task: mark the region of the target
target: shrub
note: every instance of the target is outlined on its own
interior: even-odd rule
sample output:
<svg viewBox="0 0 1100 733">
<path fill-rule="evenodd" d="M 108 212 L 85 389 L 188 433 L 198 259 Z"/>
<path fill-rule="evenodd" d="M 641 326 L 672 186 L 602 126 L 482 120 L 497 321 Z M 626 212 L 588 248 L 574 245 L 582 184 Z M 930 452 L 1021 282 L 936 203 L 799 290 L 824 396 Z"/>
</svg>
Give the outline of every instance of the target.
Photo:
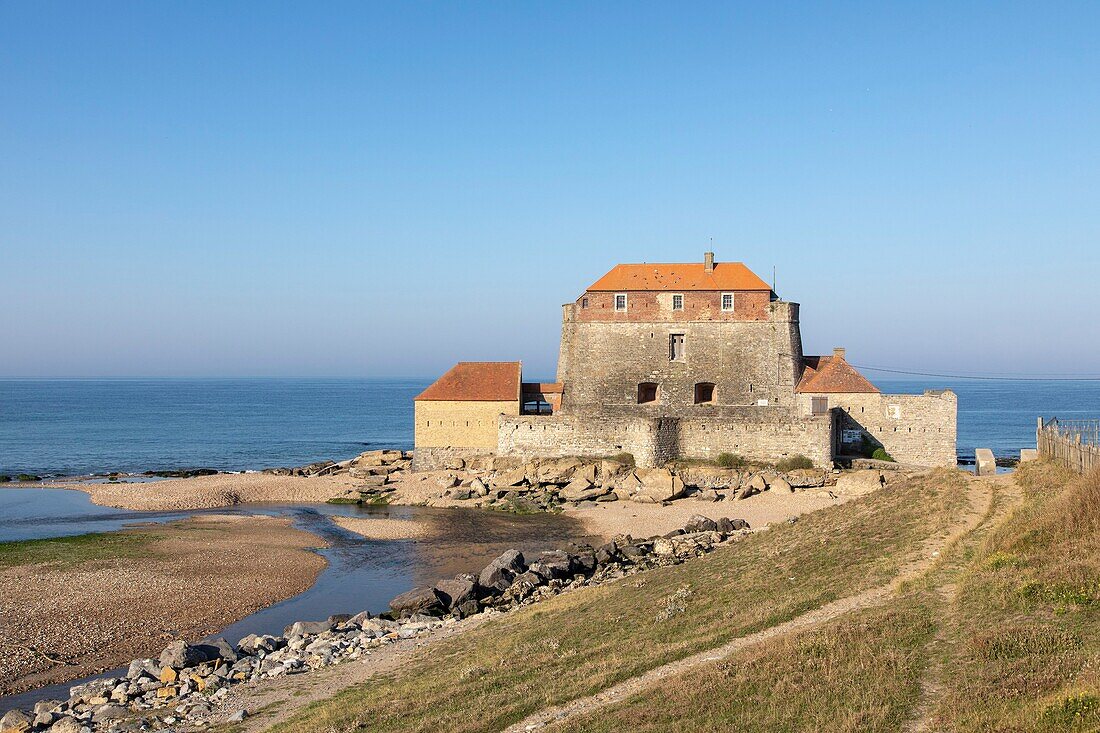
<svg viewBox="0 0 1100 733">
<path fill-rule="evenodd" d="M 777 470 L 784 472 L 799 469 L 810 469 L 814 467 L 812 460 L 800 454 L 796 454 L 780 461 L 776 465 Z"/>
<path fill-rule="evenodd" d="M 879 447 L 874 450 L 871 455 L 871 459 L 890 462 L 895 462 L 891 455 L 883 448 Z"/>
<path fill-rule="evenodd" d="M 40 481 L 41 477 L 36 475 L 28 474 L 20 474 L 16 477 L 18 481 L 23 482 Z"/>
<path fill-rule="evenodd" d="M 7 475 L 0 475 L 0 483 L 4 483 L 9 482 L 12 480 L 11 476 Z"/>
<path fill-rule="evenodd" d="M 623 452 L 612 456 L 611 460 L 621 463 L 632 468 L 636 465 L 634 455 L 628 452 Z"/>
<path fill-rule="evenodd" d="M 721 452 L 716 459 L 716 463 L 719 467 L 726 468 L 740 468 L 745 465 L 745 461 L 741 456 L 727 452 Z"/>
</svg>

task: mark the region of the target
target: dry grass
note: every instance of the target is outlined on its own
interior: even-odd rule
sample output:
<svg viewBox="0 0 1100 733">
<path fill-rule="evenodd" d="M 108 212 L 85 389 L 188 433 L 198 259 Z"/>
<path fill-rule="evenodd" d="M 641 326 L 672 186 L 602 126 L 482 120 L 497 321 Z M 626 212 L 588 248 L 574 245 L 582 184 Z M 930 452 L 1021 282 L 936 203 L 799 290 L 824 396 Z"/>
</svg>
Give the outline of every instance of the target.
<svg viewBox="0 0 1100 733">
<path fill-rule="evenodd" d="M 952 610 L 952 633 L 961 642 L 957 653 L 948 660 L 949 687 L 933 717 L 937 731 L 1092 731 L 1100 729 L 1100 513 L 1100 473 L 1083 479 L 1049 464 L 1028 464 L 1021 468 L 1016 479 L 1027 495 L 1024 503 L 989 538 L 963 580 L 956 606 Z"/>
<path fill-rule="evenodd" d="M 912 597 L 894 605 L 856 613 L 809 631 L 775 639 L 708 668 L 680 676 L 610 708 L 549 729 L 558 733 L 593 733 L 621 731 L 660 732 L 673 730 L 710 731 L 822 731 L 848 733 L 898 730 L 919 696 L 921 675 L 925 664 L 925 648 L 933 630 L 929 608 Z"/>
<path fill-rule="evenodd" d="M 658 666 L 782 622 L 827 603 L 889 581 L 930 536 L 944 536 L 950 524 L 967 509 L 963 480 L 953 472 L 942 471 L 807 517 L 795 524 L 780 526 L 682 566 L 660 569 L 598 588 L 565 595 L 506 617 L 449 641 L 439 643 L 412 661 L 402 672 L 344 692 L 327 701 L 313 705 L 275 730 L 288 732 L 343 731 L 498 731 L 538 710 L 593 693 Z M 919 633 L 919 621 L 900 621 L 887 625 L 901 635 Z"/>
</svg>

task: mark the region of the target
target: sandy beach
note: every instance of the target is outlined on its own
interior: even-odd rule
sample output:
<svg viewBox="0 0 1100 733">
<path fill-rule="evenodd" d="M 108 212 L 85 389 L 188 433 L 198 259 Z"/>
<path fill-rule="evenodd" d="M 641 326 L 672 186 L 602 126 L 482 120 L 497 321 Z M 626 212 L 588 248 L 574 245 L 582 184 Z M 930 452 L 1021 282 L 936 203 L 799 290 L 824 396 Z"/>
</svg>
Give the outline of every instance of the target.
<svg viewBox="0 0 1100 733">
<path fill-rule="evenodd" d="M 266 606 L 309 589 L 326 562 L 309 548 L 320 544 L 316 536 L 291 527 L 288 519 L 256 516 L 209 515 L 171 524 L 142 527 L 111 534 L 121 548 L 132 546 L 130 553 L 91 547 L 91 558 L 78 563 L 58 561 L 22 563 L 15 552 L 0 559 L 0 696 L 104 671 L 138 657 L 155 656 L 174 638 L 195 639 L 214 632 Z"/>
<path fill-rule="evenodd" d="M 143 510 L 162 510 L 208 508 L 247 503 L 319 503 L 334 498 L 357 497 L 357 481 L 345 475 L 318 477 L 278 476 L 260 473 L 240 473 L 138 483 L 75 483 L 58 485 L 87 492 L 95 503 L 114 507 Z M 741 501 L 706 502 L 685 497 L 663 505 L 622 501 L 565 505 L 564 512 L 584 523 L 590 534 L 603 537 L 625 534 L 641 537 L 664 533 L 683 526 L 692 515 L 699 514 L 712 518 L 727 517 L 744 519 L 755 528 L 841 503 L 848 498 L 822 488 L 783 493 L 768 491 Z M 439 484 L 440 472 L 411 473 L 395 478 L 389 503 L 438 507 L 477 508 L 474 502 L 444 496 Z M 428 524 L 408 520 L 361 518 L 341 518 L 336 520 L 343 528 L 371 539 L 405 539 L 430 537 L 433 530 Z"/>
</svg>

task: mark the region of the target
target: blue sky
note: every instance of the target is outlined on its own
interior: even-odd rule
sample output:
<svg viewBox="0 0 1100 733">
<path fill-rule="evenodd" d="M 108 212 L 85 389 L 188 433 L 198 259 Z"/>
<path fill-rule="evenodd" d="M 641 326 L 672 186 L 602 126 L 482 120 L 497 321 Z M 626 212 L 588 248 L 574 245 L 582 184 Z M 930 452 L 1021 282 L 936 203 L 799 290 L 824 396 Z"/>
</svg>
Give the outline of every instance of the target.
<svg viewBox="0 0 1100 733">
<path fill-rule="evenodd" d="M 529 375 L 553 376 L 562 305 L 618 262 L 699 260 L 712 241 L 718 260 L 742 260 L 768 280 L 775 267 L 780 296 L 802 303 L 802 331 L 808 354 L 844 344 L 853 363 L 923 370 L 993 374 L 1100 374 L 1095 280 L 1100 267 L 1100 3 L 622 3 L 56 3 L 0 2 L 0 303 L 1 375 L 218 375 L 433 376 L 460 359 L 523 359 Z"/>
</svg>

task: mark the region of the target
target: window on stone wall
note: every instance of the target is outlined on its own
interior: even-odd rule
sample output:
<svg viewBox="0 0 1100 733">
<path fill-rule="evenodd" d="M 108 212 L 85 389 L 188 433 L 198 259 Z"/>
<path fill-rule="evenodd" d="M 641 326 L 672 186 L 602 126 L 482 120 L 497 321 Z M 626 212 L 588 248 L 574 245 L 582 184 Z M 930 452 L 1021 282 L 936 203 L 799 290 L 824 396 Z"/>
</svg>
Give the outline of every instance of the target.
<svg viewBox="0 0 1100 733">
<path fill-rule="evenodd" d="M 670 334 L 669 339 L 669 355 L 670 361 L 684 361 L 685 334 Z"/>
<path fill-rule="evenodd" d="M 672 310 L 683 310 L 683 294 L 672 294 Z"/>
<path fill-rule="evenodd" d="M 614 311 L 627 311 L 627 296 L 625 293 L 621 293 L 614 296 Z"/>
<path fill-rule="evenodd" d="M 637 400 L 639 404 L 656 402 L 658 395 L 658 383 L 645 382 L 638 385 L 637 394 Z"/>
<path fill-rule="evenodd" d="M 587 309 L 589 305 L 589 300 L 586 296 L 581 299 L 581 305 L 582 309 Z"/>
<path fill-rule="evenodd" d="M 715 384 L 703 382 L 695 384 L 694 391 L 694 400 L 695 404 L 702 404 L 713 403 L 715 400 Z"/>
<path fill-rule="evenodd" d="M 721 298 L 721 311 L 731 312 L 734 311 L 734 293 L 722 293 Z"/>
</svg>

